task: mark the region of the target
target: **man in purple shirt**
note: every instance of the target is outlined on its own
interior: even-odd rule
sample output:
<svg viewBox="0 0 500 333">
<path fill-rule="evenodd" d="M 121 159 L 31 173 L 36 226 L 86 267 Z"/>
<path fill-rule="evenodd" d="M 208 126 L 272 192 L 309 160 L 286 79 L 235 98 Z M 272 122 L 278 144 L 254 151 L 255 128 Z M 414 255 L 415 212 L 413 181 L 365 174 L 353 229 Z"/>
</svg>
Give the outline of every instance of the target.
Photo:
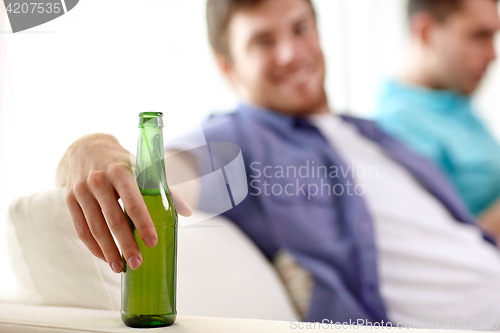
<svg viewBox="0 0 500 333">
<path fill-rule="evenodd" d="M 469 320 L 470 328 L 492 328 L 500 315 L 500 256 L 495 246 L 484 239 L 474 220 L 443 175 L 427 160 L 415 155 L 370 121 L 336 116 L 330 111 L 324 89 L 325 65 L 317 31 L 314 10 L 309 0 L 208 0 L 207 15 L 209 37 L 219 67 L 243 102 L 234 113 L 210 118 L 202 124 L 208 151 L 193 149 L 191 156 L 203 169 L 208 155 L 212 171 L 219 168 L 212 143 L 231 142 L 240 146 L 244 162 L 249 194 L 243 201 L 223 214 L 233 220 L 259 247 L 270 260 L 285 251 L 310 275 L 313 285 L 304 319 L 317 322 L 394 323 L 428 326 L 450 324 L 450 319 Z M 108 224 L 116 236 L 125 257 L 134 270 L 141 264 L 141 257 L 127 222 L 116 201 L 120 196 L 144 242 L 149 246 L 155 246 L 156 235 L 129 168 L 129 155 L 111 136 L 94 135 L 81 138 L 69 148 L 58 169 L 58 185 L 67 187 L 67 203 L 79 236 L 92 253 L 109 263 L 114 272 L 122 271 L 120 254 L 109 233 Z M 212 207 L 206 204 L 213 194 L 211 184 L 202 182 L 185 194 L 192 204 L 209 211 Z M 185 201 L 175 192 L 179 213 L 186 215 L 190 213 Z M 177 149 L 194 137 L 189 136 L 168 146 Z M 235 188 L 231 188 L 231 175 L 226 175 L 229 191 L 235 204 Z M 205 174 L 200 168 L 195 174 Z"/>
</svg>

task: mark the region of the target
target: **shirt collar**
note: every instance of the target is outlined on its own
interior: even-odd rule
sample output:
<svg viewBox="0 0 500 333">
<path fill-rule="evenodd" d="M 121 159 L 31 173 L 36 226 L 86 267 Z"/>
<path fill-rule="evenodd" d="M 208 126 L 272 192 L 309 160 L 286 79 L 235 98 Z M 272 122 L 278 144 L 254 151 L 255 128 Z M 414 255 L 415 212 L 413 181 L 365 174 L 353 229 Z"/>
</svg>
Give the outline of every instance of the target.
<svg viewBox="0 0 500 333">
<path fill-rule="evenodd" d="M 388 103 L 396 96 L 398 96 L 398 100 L 403 101 L 412 105 L 417 105 L 422 107 L 429 111 L 442 112 L 457 112 L 471 109 L 471 95 L 462 95 L 454 90 L 437 90 L 415 85 L 408 84 L 393 80 L 387 80 L 383 86 L 381 96 L 381 105 Z"/>
<path fill-rule="evenodd" d="M 312 126 L 307 119 L 307 116 L 296 116 L 278 112 L 265 108 L 261 107 L 257 105 L 246 102 L 239 102 L 239 111 L 248 116 L 254 117 L 264 122 L 275 126 L 279 128 L 286 129 L 291 129 L 295 128 L 299 126 Z"/>
<path fill-rule="evenodd" d="M 290 130 L 298 127 L 307 128 L 313 128 L 317 130 L 317 127 L 309 121 L 308 116 L 299 116 L 301 117 L 281 113 L 252 104 L 245 102 L 239 102 L 239 111 L 248 116 L 257 118 L 265 123 L 272 125 L 273 127 L 285 130 Z M 344 115 L 340 115 L 343 121 L 350 123 L 357 127 L 360 133 L 369 138 L 374 140 L 378 140 L 380 133 L 377 124 L 373 121 Z"/>
</svg>

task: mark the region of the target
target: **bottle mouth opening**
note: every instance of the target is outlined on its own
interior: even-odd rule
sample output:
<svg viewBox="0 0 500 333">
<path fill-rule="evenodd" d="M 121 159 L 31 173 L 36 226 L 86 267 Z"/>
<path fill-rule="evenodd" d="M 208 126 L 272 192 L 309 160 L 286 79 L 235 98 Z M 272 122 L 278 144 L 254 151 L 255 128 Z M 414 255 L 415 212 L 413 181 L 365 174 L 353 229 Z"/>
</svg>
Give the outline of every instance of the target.
<svg viewBox="0 0 500 333">
<path fill-rule="evenodd" d="M 139 112 L 139 117 L 144 118 L 156 118 L 164 116 L 162 112 L 141 112 L 140 114 Z"/>
</svg>

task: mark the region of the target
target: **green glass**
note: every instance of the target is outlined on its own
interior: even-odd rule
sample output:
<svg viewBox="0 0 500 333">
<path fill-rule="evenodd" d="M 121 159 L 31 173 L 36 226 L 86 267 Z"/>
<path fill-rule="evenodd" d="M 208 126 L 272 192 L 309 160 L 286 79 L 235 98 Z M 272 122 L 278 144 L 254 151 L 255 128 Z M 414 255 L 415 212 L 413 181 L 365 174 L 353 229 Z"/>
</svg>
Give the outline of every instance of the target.
<svg viewBox="0 0 500 333">
<path fill-rule="evenodd" d="M 178 219 L 174 203 L 167 185 L 165 172 L 162 130 L 162 113 L 156 112 L 144 112 L 140 114 L 138 147 L 135 174 L 139 188 L 155 226 L 158 237 L 158 242 L 154 248 L 148 248 L 141 239 L 133 223 L 129 217 L 129 222 L 143 258 L 143 264 L 135 270 L 131 269 L 123 257 L 124 267 L 122 274 L 122 295 L 121 316 L 123 321 L 127 326 L 139 328 L 147 328 L 169 326 L 175 322 L 176 316 L 176 264 Z"/>
</svg>

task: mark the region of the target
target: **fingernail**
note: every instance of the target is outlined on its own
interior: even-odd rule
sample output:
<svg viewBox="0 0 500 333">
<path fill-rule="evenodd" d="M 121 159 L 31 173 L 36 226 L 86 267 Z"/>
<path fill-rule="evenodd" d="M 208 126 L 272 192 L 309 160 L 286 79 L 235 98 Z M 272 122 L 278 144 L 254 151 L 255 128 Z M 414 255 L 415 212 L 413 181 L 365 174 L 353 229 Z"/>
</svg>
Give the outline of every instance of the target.
<svg viewBox="0 0 500 333">
<path fill-rule="evenodd" d="M 152 237 L 148 237 L 144 239 L 144 243 L 149 247 L 151 248 L 155 246 L 157 243 L 157 241 Z"/>
<path fill-rule="evenodd" d="M 133 268 L 134 270 L 140 266 L 140 261 L 137 257 L 133 256 L 128 259 L 128 264 L 132 270 Z"/>
<path fill-rule="evenodd" d="M 121 263 L 117 261 L 114 261 L 111 265 L 112 270 L 116 273 L 119 273 L 121 270 Z"/>
</svg>

